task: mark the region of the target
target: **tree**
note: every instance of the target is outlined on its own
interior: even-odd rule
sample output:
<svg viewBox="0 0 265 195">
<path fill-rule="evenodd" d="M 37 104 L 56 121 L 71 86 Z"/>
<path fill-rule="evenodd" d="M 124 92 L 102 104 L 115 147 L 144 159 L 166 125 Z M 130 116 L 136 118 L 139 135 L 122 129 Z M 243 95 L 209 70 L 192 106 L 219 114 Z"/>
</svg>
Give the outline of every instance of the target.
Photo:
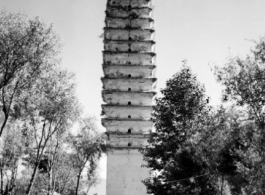
<svg viewBox="0 0 265 195">
<path fill-rule="evenodd" d="M 104 146 L 104 141 L 102 135 L 98 131 L 95 121 L 95 117 L 87 117 L 79 121 L 79 130 L 77 135 L 69 135 L 69 140 L 71 151 L 71 156 L 73 167 L 75 167 L 78 171 L 76 183 L 75 195 L 78 195 L 80 192 L 80 188 L 83 175 L 83 171 L 86 170 L 86 179 L 85 184 L 88 192 L 89 188 L 94 185 L 97 180 L 96 170 L 97 170 L 98 161 L 102 154 Z"/>
<path fill-rule="evenodd" d="M 167 81 L 165 89 L 161 90 L 163 97 L 156 99 L 156 105 L 154 108 L 153 120 L 155 123 L 156 132 L 151 134 L 151 138 L 149 140 L 149 144 L 143 152 L 145 161 L 147 162 L 147 166 L 151 171 L 151 177 L 145 180 L 144 183 L 147 187 L 148 191 L 156 195 L 192 194 L 196 195 L 217 194 L 218 186 L 217 178 L 212 174 L 210 165 L 204 155 L 198 154 L 197 143 L 200 141 L 201 133 L 207 131 L 207 126 L 211 118 L 210 115 L 211 107 L 207 105 L 209 102 L 209 98 L 205 96 L 205 87 L 198 82 L 196 77 L 191 72 L 190 68 L 184 66 L 180 71 Z"/>
<path fill-rule="evenodd" d="M 249 179 L 247 176 L 250 170 L 257 159 L 256 157 L 255 148 L 257 141 L 256 127 L 253 122 L 246 120 L 248 117 L 244 111 L 233 106 L 225 109 L 221 106 L 212 116 L 210 122 L 212 123 L 206 128 L 209 129 L 202 134 L 200 140 L 196 147 L 198 154 L 205 155 L 208 163 L 210 163 L 212 171 L 218 179 L 219 190 L 221 195 L 225 194 L 242 195 L 244 194 L 246 186 L 249 186 Z"/>
<path fill-rule="evenodd" d="M 4 118 L 2 124 L 1 123 L 0 136 L 1 136 L 10 116 L 13 115 L 18 118 L 19 114 L 19 105 L 16 104 L 19 98 L 23 98 L 26 94 L 22 92 L 27 88 L 30 88 L 32 84 L 38 76 L 43 68 L 48 66 L 52 66 L 56 60 L 56 55 L 58 54 L 60 45 L 59 46 L 58 38 L 53 31 L 52 26 L 48 27 L 37 18 L 29 20 L 24 16 L 20 14 L 13 14 L 2 12 L 0 14 L 0 86 L 1 108 Z"/>
<path fill-rule="evenodd" d="M 45 192 L 45 194 L 52 194 L 56 192 L 60 194 L 68 195 L 72 195 L 75 190 L 76 186 L 76 179 L 78 174 L 78 170 L 73 166 L 72 161 L 72 155 L 68 153 L 67 148 L 65 148 L 60 146 L 56 153 L 51 154 L 51 149 L 49 153 L 44 155 L 45 156 L 42 160 L 39 167 L 39 173 L 35 180 L 34 187 L 32 191 L 33 194 L 40 194 Z M 63 145 L 67 143 L 63 142 Z"/>
<path fill-rule="evenodd" d="M 3 137 L 1 145 L 0 158 L 0 172 L 1 182 L 0 186 L 1 192 L 2 195 L 6 195 L 13 194 L 14 190 L 15 190 L 16 186 L 18 167 L 21 161 L 24 152 L 22 136 L 21 137 L 21 133 L 19 130 L 20 126 L 17 122 L 12 124 L 8 125 L 8 132 L 7 130 L 3 136 Z"/>
<path fill-rule="evenodd" d="M 37 18 L 29 20 L 23 14 L 9 14 L 1 11 L 0 16 L 0 106 L 1 112 L 0 137 L 2 136 L 3 144 L 0 151 L 1 157 L 0 177 L 1 194 L 8 193 L 19 193 L 18 190 L 26 194 L 30 194 L 34 191 L 42 194 L 41 189 L 50 194 L 59 189 L 63 192 L 68 190 L 63 190 L 63 186 L 73 181 L 69 178 L 76 174 L 76 168 L 69 163 L 59 164 L 59 158 L 67 159 L 70 162 L 69 154 L 63 150 L 65 142 L 65 136 L 80 114 L 80 107 L 75 95 L 75 85 L 73 79 L 74 75 L 60 68 L 58 56 L 60 49 L 59 37 L 54 32 L 52 26 L 47 26 Z M 29 168 L 27 177 L 22 181 L 16 178 L 16 172 L 19 162 L 23 159 Z M 36 183 L 36 180 L 47 178 L 48 175 L 48 183 L 43 182 Z M 63 179 L 57 179 L 62 176 L 64 179 L 64 184 L 60 183 Z M 14 189 L 17 184 L 19 189 Z M 12 125 L 15 127 L 10 131 Z M 11 135 L 10 132 L 16 132 Z M 64 173 L 70 173 L 65 176 Z M 42 188 L 37 190 L 36 187 Z"/>
<path fill-rule="evenodd" d="M 248 179 L 248 184 L 245 188 L 246 194 L 263 194 L 265 182 L 265 172 L 264 168 L 265 158 L 265 130 L 264 132 L 265 123 L 265 64 L 264 66 L 265 59 L 264 55 L 265 51 L 265 38 L 263 37 L 253 43 L 256 43 L 249 55 L 245 58 L 235 57 L 231 57 L 223 67 L 219 68 L 215 67 L 215 74 L 218 82 L 220 82 L 225 88 L 223 96 L 224 101 L 232 101 L 237 107 L 243 109 L 247 116 L 245 120 L 255 126 L 251 128 L 255 130 L 255 145 L 250 148 L 252 151 L 252 166 L 247 170 L 248 174 L 244 176 Z M 237 171 L 241 171 L 239 168 Z M 246 160 L 247 156 L 245 156 Z"/>
<path fill-rule="evenodd" d="M 33 172 L 27 189 L 26 194 L 30 194 L 38 171 L 38 168 L 43 158 L 49 143 L 52 139 L 53 135 L 62 134 L 68 131 L 79 116 L 80 112 L 79 105 L 75 95 L 75 85 L 73 81 L 73 75 L 63 70 L 58 68 L 54 69 L 48 69 L 42 72 L 42 74 L 38 80 L 34 83 L 34 87 L 29 91 L 30 97 L 26 101 L 21 104 L 24 108 L 26 117 L 25 124 L 26 128 L 24 133 L 30 138 L 28 145 L 30 146 L 31 156 L 35 157 L 32 162 Z"/>
</svg>

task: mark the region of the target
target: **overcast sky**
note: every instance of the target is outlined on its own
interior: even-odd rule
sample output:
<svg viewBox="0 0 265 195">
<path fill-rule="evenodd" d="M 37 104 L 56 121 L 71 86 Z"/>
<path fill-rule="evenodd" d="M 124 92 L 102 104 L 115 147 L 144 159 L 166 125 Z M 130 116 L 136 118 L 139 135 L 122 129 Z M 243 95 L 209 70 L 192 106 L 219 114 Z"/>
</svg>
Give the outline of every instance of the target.
<svg viewBox="0 0 265 195">
<path fill-rule="evenodd" d="M 165 86 L 165 81 L 180 69 L 183 60 L 186 59 L 194 72 L 198 75 L 199 81 L 205 84 L 207 93 L 211 98 L 211 103 L 215 105 L 220 103 L 221 88 L 215 81 L 213 74 L 210 70 L 209 64 L 223 65 L 229 54 L 243 56 L 248 53 L 250 48 L 253 44 L 248 40 L 257 39 L 265 34 L 265 0 L 153 0 L 156 37 L 156 41 L 158 90 Z M 53 23 L 55 30 L 61 38 L 64 45 L 62 54 L 63 66 L 76 74 L 78 86 L 77 93 L 86 113 L 95 115 L 100 119 L 101 105 L 101 93 L 102 85 L 100 79 L 103 75 L 102 70 L 102 61 L 103 40 L 99 37 L 103 32 L 106 3 L 106 0 L 0 0 L 0 9 L 12 12 L 20 12 L 29 16 L 30 18 L 38 16 L 46 23 Z"/>
</svg>

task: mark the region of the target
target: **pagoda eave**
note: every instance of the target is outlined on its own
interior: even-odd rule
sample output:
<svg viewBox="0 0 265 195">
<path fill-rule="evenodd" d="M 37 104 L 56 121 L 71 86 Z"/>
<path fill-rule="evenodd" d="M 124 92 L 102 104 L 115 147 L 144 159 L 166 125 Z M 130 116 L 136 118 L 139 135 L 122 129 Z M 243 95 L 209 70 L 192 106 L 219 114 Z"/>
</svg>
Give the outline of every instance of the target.
<svg viewBox="0 0 265 195">
<path fill-rule="evenodd" d="M 107 6 L 118 7 L 123 7 L 128 9 L 129 5 L 130 7 L 130 8 L 134 9 L 138 7 L 152 7 L 152 2 L 149 0 L 108 0 L 107 5 Z"/>
<path fill-rule="evenodd" d="M 129 9 L 124 9 L 124 7 L 119 7 L 107 6 L 107 10 L 105 12 L 107 17 L 116 18 L 125 18 L 123 19 L 130 18 L 152 18 L 153 14 L 152 9 L 148 7 L 137 7 L 130 11 L 127 10 Z"/>
</svg>

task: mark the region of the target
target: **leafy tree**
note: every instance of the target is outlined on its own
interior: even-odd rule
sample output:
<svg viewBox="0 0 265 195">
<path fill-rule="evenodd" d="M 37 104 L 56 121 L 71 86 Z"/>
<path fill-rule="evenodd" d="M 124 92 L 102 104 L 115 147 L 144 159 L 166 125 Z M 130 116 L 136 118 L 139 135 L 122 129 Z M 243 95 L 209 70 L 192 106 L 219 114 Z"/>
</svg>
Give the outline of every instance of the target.
<svg viewBox="0 0 265 195">
<path fill-rule="evenodd" d="M 197 148 L 202 132 L 207 131 L 207 126 L 211 118 L 210 115 L 211 107 L 208 106 L 209 98 L 205 96 L 205 88 L 198 82 L 196 77 L 191 72 L 190 68 L 184 66 L 180 71 L 167 81 L 166 88 L 161 91 L 163 97 L 157 99 L 154 110 L 153 119 L 155 123 L 156 132 L 152 134 L 149 140 L 149 145 L 143 152 L 145 161 L 147 161 L 147 166 L 151 171 L 151 177 L 143 181 L 147 187 L 148 191 L 155 195 L 192 194 L 196 195 L 217 194 L 218 188 L 217 179 L 213 174 L 207 158 L 199 153 Z"/>
<path fill-rule="evenodd" d="M 53 136 L 57 134 L 62 134 L 71 128 L 72 124 L 76 121 L 79 115 L 80 111 L 78 102 L 75 96 L 75 85 L 73 82 L 73 75 L 63 70 L 57 69 L 46 69 L 35 83 L 33 88 L 27 92 L 31 95 L 21 104 L 24 108 L 25 112 L 25 133 L 29 140 L 29 148 L 30 156 L 33 156 L 32 163 L 33 172 L 27 189 L 26 194 L 30 194 L 36 177 L 38 173 L 38 169 Z"/>
<path fill-rule="evenodd" d="M 80 192 L 80 188 L 82 180 L 82 177 L 86 177 L 85 184 L 87 191 L 97 182 L 97 175 L 96 173 L 98 162 L 102 154 L 104 147 L 104 141 L 102 135 L 98 131 L 95 121 L 95 117 L 86 117 L 80 121 L 79 128 L 77 135 L 69 135 L 69 142 L 71 150 L 71 156 L 73 167 L 75 167 L 78 171 L 76 184 L 75 195 L 78 195 Z M 84 176 L 84 170 L 86 170 L 86 175 Z"/>
<path fill-rule="evenodd" d="M 246 120 L 247 115 L 244 111 L 239 109 L 236 107 L 229 107 L 225 109 L 221 106 L 213 116 L 211 120 L 211 125 L 207 127 L 208 131 L 202 135 L 199 143 L 196 148 L 198 153 L 203 155 L 207 155 L 208 162 L 211 164 L 211 169 L 218 179 L 219 190 L 221 195 L 226 194 L 240 195 L 244 193 L 246 186 L 249 185 L 249 180 L 247 176 L 249 171 L 252 167 L 256 160 L 255 147 L 257 143 L 256 125 L 253 122 Z"/>
<path fill-rule="evenodd" d="M 67 152 L 65 148 L 67 144 L 65 138 L 73 124 L 80 115 L 80 107 L 75 95 L 75 85 L 73 81 L 73 75 L 64 70 L 59 67 L 58 55 L 60 47 L 58 36 L 53 31 L 52 25 L 48 27 L 37 18 L 29 20 L 24 16 L 20 14 L 9 14 L 1 11 L 0 16 L 0 104 L 1 114 L 0 135 L 2 142 L 0 153 L 0 159 L 1 163 L 0 172 L 0 186 L 1 194 L 15 193 L 16 194 L 30 194 L 34 193 L 41 194 L 52 194 L 56 192 L 63 194 L 70 194 L 74 191 L 79 192 L 80 183 L 84 182 L 83 175 L 85 169 L 88 189 L 97 181 L 96 171 L 98 160 L 101 156 L 102 148 L 102 137 L 97 133 L 92 119 L 86 119 L 81 122 L 81 128 L 79 136 L 70 136 L 72 153 Z M 25 168 L 23 179 L 17 177 L 18 164 L 22 161 Z"/>
<path fill-rule="evenodd" d="M 34 183 L 34 191 L 38 193 L 41 193 L 44 189 L 47 193 L 47 195 L 50 195 L 54 193 L 54 192 L 58 192 L 56 188 L 56 182 L 58 182 L 59 171 L 57 170 L 61 168 L 58 166 L 63 166 L 64 162 L 59 162 L 63 159 L 66 160 L 70 160 L 65 158 L 66 155 L 67 157 L 66 150 L 64 145 L 66 142 L 66 132 L 62 131 L 58 131 L 53 135 L 52 135 L 48 143 L 47 144 L 46 149 L 41 160 L 39 165 L 38 168 L 40 174 L 38 176 L 36 180 L 40 180 Z M 69 168 L 67 169 L 71 171 L 71 167 L 67 167 Z"/>
<path fill-rule="evenodd" d="M 265 158 L 265 133 L 264 129 L 265 125 L 265 85 L 265 69 L 264 60 L 265 38 L 263 37 L 256 41 L 254 47 L 246 58 L 235 57 L 231 57 L 223 67 L 215 69 L 215 74 L 217 79 L 225 88 L 223 96 L 224 101 L 232 101 L 235 105 L 246 113 L 245 121 L 251 124 L 251 128 L 255 132 L 254 137 L 255 138 L 252 146 L 247 149 L 251 151 L 251 167 L 245 167 L 242 171 L 241 167 L 237 167 L 236 171 L 240 173 L 248 180 L 248 185 L 246 185 L 244 189 L 247 194 L 263 194 L 265 182 L 265 172 L 264 168 Z M 237 152 L 245 154 L 246 152 L 243 146 L 243 149 L 237 149 Z M 243 136 L 245 131 L 243 127 L 240 131 Z M 243 159 L 249 159 L 248 155 L 243 155 Z M 234 145 L 236 142 L 230 147 L 234 148 L 239 146 Z M 247 140 L 246 138 L 242 140 Z"/>
<path fill-rule="evenodd" d="M 0 136 L 1 136 L 10 116 L 17 117 L 21 114 L 20 111 L 19 98 L 25 98 L 26 94 L 22 92 L 26 89 L 30 88 L 44 67 L 52 66 L 56 60 L 56 56 L 59 50 L 58 49 L 60 46 L 58 42 L 58 38 L 53 31 L 52 27 L 48 27 L 37 18 L 29 20 L 24 16 L 20 14 L 14 14 L 2 12 L 0 14 L 0 96 L 1 110 L 4 117 L 3 121 L 1 123 Z"/>
<path fill-rule="evenodd" d="M 24 152 L 23 143 L 21 132 L 20 133 L 19 128 L 20 128 L 18 123 L 15 123 L 8 125 L 8 131 L 3 135 L 1 144 L 0 159 L 0 169 L 1 185 L 0 183 L 1 194 L 6 195 L 13 193 L 15 189 L 18 171 L 18 167 L 20 163 L 22 156 Z"/>
<path fill-rule="evenodd" d="M 48 155 L 44 157 L 42 162 L 42 166 L 39 166 L 39 173 L 34 184 L 34 186 L 32 191 L 33 195 L 35 193 L 40 194 L 45 192 L 45 194 L 52 194 L 56 192 L 60 194 L 69 195 L 73 194 L 75 191 L 76 183 L 76 179 L 78 174 L 78 170 L 72 165 L 72 156 L 67 152 L 66 148 L 60 148 L 56 154 L 55 155 L 53 154 L 54 158 L 50 159 L 51 155 Z"/>
</svg>

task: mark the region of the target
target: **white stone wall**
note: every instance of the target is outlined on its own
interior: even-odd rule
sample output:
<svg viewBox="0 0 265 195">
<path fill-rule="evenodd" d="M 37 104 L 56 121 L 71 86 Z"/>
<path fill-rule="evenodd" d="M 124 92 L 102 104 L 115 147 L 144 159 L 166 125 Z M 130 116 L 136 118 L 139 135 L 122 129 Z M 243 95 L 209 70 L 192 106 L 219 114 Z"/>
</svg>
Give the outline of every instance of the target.
<svg viewBox="0 0 265 195">
<path fill-rule="evenodd" d="M 140 165 L 144 164 L 142 154 L 137 150 L 111 150 L 108 152 L 107 175 L 107 195 L 147 195 L 145 185 L 141 181 L 148 177 L 148 170 Z"/>
</svg>

